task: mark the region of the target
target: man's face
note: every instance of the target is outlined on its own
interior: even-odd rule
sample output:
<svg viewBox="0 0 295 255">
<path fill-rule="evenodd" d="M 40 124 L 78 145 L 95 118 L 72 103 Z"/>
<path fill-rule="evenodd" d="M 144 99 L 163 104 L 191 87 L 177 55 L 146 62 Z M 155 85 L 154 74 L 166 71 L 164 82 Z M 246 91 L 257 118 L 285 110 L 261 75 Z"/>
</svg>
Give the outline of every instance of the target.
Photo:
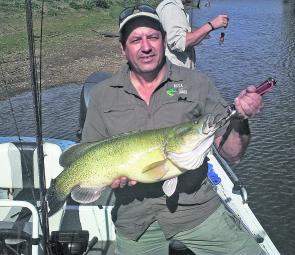
<svg viewBox="0 0 295 255">
<path fill-rule="evenodd" d="M 164 39 L 161 32 L 156 27 L 150 26 L 146 26 L 137 24 L 135 25 L 130 25 L 128 28 L 128 32 L 129 34 L 126 41 L 125 47 L 122 47 L 122 50 L 133 70 L 138 73 L 149 73 L 158 70 L 162 63 L 164 55 L 165 45 Z"/>
</svg>

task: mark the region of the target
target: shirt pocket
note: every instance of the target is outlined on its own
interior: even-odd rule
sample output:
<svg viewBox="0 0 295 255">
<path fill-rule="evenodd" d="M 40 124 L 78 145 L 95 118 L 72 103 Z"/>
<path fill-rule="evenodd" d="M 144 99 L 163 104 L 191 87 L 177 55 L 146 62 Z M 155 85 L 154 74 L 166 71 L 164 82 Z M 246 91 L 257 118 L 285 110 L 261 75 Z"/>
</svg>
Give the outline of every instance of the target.
<svg viewBox="0 0 295 255">
<path fill-rule="evenodd" d="M 194 99 L 184 95 L 185 96 L 180 96 L 167 99 L 162 101 L 161 105 L 158 108 L 155 115 L 155 122 L 160 124 L 162 126 L 171 126 L 190 121 L 195 119 L 201 115 L 201 108 L 202 110 L 201 102 L 199 102 Z"/>
<path fill-rule="evenodd" d="M 103 118 L 107 129 L 109 133 L 109 135 L 114 135 L 128 132 L 133 131 L 137 129 L 136 122 L 136 116 L 135 105 L 113 105 L 111 106 L 103 109 Z"/>
</svg>

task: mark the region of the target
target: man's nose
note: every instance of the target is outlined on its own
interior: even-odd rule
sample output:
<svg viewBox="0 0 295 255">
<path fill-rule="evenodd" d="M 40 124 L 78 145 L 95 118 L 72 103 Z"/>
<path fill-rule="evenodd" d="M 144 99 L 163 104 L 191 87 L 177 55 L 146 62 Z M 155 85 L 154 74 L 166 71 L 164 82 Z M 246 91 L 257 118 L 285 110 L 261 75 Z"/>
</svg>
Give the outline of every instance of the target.
<svg viewBox="0 0 295 255">
<path fill-rule="evenodd" d="M 141 49 L 143 52 L 147 52 L 151 51 L 152 48 L 150 43 L 148 39 L 146 38 L 145 38 L 142 40 Z"/>
</svg>

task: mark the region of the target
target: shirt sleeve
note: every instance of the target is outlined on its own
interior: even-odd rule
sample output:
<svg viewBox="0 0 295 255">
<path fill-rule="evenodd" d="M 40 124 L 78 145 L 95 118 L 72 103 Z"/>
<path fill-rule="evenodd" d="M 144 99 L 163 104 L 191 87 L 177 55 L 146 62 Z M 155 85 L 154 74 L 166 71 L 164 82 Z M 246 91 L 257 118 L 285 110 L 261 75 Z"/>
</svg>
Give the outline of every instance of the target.
<svg viewBox="0 0 295 255">
<path fill-rule="evenodd" d="M 98 99 L 96 98 L 94 93 L 92 93 L 87 111 L 84 126 L 82 132 L 82 138 L 81 143 L 88 142 L 92 142 L 100 140 L 109 137 L 108 133 L 103 120 L 98 103 Z"/>
<path fill-rule="evenodd" d="M 185 12 L 179 7 L 173 4 L 167 4 L 160 10 L 158 10 L 158 14 L 163 27 L 166 32 L 166 34 L 167 46 L 173 51 L 183 52 L 186 48 L 186 33 L 191 31 L 190 30 L 190 26 L 187 19 Z"/>
</svg>

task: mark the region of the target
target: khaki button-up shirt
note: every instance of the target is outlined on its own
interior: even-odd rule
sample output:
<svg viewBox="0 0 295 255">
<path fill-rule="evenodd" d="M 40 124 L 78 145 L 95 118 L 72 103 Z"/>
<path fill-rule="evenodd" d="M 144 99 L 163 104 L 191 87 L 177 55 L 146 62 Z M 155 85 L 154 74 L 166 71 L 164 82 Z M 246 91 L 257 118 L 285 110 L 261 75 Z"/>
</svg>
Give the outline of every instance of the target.
<svg viewBox="0 0 295 255">
<path fill-rule="evenodd" d="M 191 31 L 191 27 L 188 20 L 188 16 L 185 11 L 184 7 L 181 0 L 165 0 L 160 3 L 156 9 L 158 15 L 163 27 L 166 32 L 166 46 L 165 53 L 169 60 L 174 64 L 185 67 L 193 69 L 195 68 L 195 52 L 193 47 L 186 48 L 186 33 Z"/>
</svg>

